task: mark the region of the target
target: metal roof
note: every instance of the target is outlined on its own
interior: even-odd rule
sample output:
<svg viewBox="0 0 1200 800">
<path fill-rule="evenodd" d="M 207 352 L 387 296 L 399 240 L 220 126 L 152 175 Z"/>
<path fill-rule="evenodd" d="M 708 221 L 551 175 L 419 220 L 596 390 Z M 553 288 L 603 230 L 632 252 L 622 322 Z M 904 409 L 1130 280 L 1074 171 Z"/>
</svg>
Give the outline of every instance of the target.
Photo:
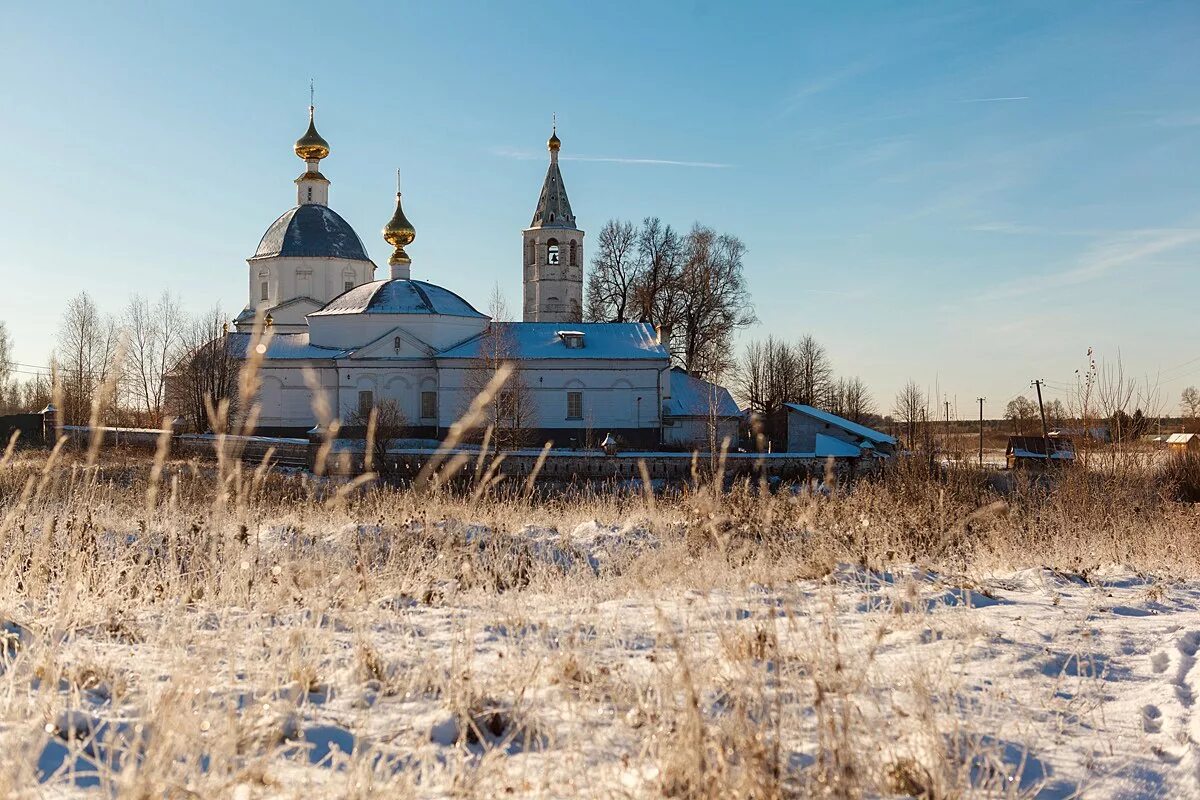
<svg viewBox="0 0 1200 800">
<path fill-rule="evenodd" d="M 552 161 L 549 166 L 536 209 L 530 227 L 535 228 L 554 228 L 575 229 L 576 223 L 565 188 L 560 170 L 557 163 Z"/>
<path fill-rule="evenodd" d="M 876 443 L 895 445 L 898 441 L 893 437 L 836 415 L 808 405 L 787 403 L 785 407 L 794 411 L 801 413 L 842 429 L 848 432 L 862 437 Z"/>
<path fill-rule="evenodd" d="M 278 218 L 267 230 L 261 240 L 253 259 L 280 257 L 328 257 L 364 261 L 370 260 L 360 239 L 351 226 L 339 215 L 327 206 L 316 204 L 304 204 L 291 209 Z"/>
<path fill-rule="evenodd" d="M 263 355 L 269 359 L 327 359 L 344 357 L 349 351 L 338 348 L 328 348 L 310 344 L 308 333 L 285 333 L 272 335 L 267 342 L 267 350 Z M 239 358 L 246 358 L 249 345 L 252 339 L 252 334 L 230 332 L 228 336 L 229 350 L 232 356 Z"/>
<path fill-rule="evenodd" d="M 671 370 L 671 398 L 664 402 L 664 413 L 670 416 L 695 416 L 706 417 L 713 413 L 719 417 L 739 417 L 742 413 L 726 388 L 692 376 L 677 366 Z"/>
<path fill-rule="evenodd" d="M 425 314 L 483 318 L 487 317 L 475 309 L 464 299 L 447 289 L 423 281 L 399 279 L 390 279 L 371 282 L 357 286 L 330 301 L 327 305 L 308 316 L 325 316 L 359 314 Z"/>
</svg>

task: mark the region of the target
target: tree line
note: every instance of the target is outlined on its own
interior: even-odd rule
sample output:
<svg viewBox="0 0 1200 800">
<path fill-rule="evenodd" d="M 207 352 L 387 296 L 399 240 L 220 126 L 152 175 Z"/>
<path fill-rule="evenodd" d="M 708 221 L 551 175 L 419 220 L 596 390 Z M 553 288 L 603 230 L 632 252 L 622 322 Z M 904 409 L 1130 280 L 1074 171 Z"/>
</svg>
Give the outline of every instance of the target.
<svg viewBox="0 0 1200 800">
<path fill-rule="evenodd" d="M 224 337 L 227 319 L 219 307 L 197 315 L 184 312 L 178 299 L 166 291 L 154 300 L 135 294 L 121 313 L 103 313 L 87 292 L 81 292 L 70 299 L 61 317 L 48 365 L 36 365 L 36 373 L 22 379 L 16 377 L 31 370 L 18 370 L 12 359 L 12 343 L 5 325 L 0 321 L 0 404 L 4 413 L 37 410 L 57 401 L 64 425 L 88 424 L 91 416 L 93 399 L 107 386 L 111 396 L 105 406 L 104 424 L 135 426 L 158 426 L 167 415 L 182 415 L 194 426 L 203 429 L 207 418 L 206 404 L 228 396 L 236 375 L 236 363 Z"/>
</svg>

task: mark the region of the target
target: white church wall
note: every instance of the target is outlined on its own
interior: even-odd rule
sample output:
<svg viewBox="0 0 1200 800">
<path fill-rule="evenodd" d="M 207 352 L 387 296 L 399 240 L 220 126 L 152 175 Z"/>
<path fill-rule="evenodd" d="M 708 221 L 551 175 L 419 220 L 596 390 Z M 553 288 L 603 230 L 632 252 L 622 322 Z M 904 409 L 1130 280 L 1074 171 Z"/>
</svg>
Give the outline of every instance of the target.
<svg viewBox="0 0 1200 800">
<path fill-rule="evenodd" d="M 310 428 L 316 425 L 316 416 L 313 409 L 317 396 L 304 380 L 305 365 L 313 371 L 329 408 L 334 408 L 337 389 L 335 369 L 310 362 L 279 364 L 267 362 L 262 367 L 262 385 L 258 398 L 259 407 L 258 428 Z"/>
<path fill-rule="evenodd" d="M 530 362 L 522 367 L 520 376 L 527 388 L 528 399 L 534 410 L 529 419 L 529 427 L 570 429 L 611 427 L 618 428 L 656 428 L 659 424 L 658 381 L 660 372 L 657 368 L 635 363 L 606 362 L 601 365 L 561 365 Z M 470 381 L 471 370 L 466 365 L 443 363 L 441 370 L 441 402 L 439 425 L 447 428 L 470 402 L 472 389 L 479 381 Z M 582 416 L 575 419 L 568 416 L 568 392 L 582 392 Z"/>
<path fill-rule="evenodd" d="M 318 346 L 342 348 L 360 347 L 371 343 L 399 327 L 437 350 L 444 350 L 480 333 L 487 324 L 487 318 L 459 317 L 413 314 L 338 314 L 313 316 L 308 319 L 311 343 Z"/>
<path fill-rule="evenodd" d="M 280 256 L 249 261 L 249 307 L 256 308 L 262 305 L 271 307 L 297 297 L 308 296 L 325 303 L 346 291 L 347 282 L 355 286 L 374 280 L 374 266 L 371 262 L 325 257 L 304 257 Z M 262 298 L 262 285 L 267 282 L 267 299 Z"/>
<path fill-rule="evenodd" d="M 368 391 L 372 393 L 372 400 L 376 405 L 385 400 L 396 401 L 410 425 L 436 424 L 436 420 L 422 420 L 420 403 L 422 391 L 437 391 L 438 378 L 436 369 L 431 362 L 421 362 L 411 365 L 403 365 L 399 363 L 376 362 L 368 364 L 360 364 L 349 361 L 342 361 L 339 366 L 339 399 L 334 406 L 340 419 L 349 420 L 359 409 L 359 392 Z"/>
</svg>

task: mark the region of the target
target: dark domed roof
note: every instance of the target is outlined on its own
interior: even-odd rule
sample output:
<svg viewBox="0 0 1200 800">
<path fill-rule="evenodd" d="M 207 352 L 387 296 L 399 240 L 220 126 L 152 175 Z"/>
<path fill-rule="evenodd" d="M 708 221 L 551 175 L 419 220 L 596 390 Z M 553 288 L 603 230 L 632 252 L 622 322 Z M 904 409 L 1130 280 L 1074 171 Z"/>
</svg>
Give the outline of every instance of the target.
<svg viewBox="0 0 1200 800">
<path fill-rule="evenodd" d="M 323 316 L 357 314 L 424 314 L 483 318 L 484 316 L 458 295 L 442 287 L 422 281 L 398 279 L 371 282 L 354 287 L 331 301 L 323 308 L 309 316 Z"/>
<path fill-rule="evenodd" d="M 338 214 L 326 206 L 315 204 L 304 204 L 291 209 L 278 218 L 266 231 L 253 258 L 288 257 L 330 257 L 366 261 L 370 260 L 360 239 L 350 225 Z"/>
</svg>

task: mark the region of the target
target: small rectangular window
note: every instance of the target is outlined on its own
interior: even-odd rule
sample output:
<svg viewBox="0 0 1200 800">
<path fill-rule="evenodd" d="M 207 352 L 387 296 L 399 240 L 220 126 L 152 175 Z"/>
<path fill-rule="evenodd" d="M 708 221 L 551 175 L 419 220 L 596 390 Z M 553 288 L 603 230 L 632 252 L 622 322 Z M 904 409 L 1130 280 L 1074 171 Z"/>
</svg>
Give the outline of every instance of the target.
<svg viewBox="0 0 1200 800">
<path fill-rule="evenodd" d="M 434 391 L 425 391 L 421 393 L 421 419 L 432 419 L 437 417 L 437 393 Z"/>
<path fill-rule="evenodd" d="M 269 286 L 268 282 L 264 281 L 261 284 L 261 295 L 260 299 L 263 301 L 269 300 Z"/>
<path fill-rule="evenodd" d="M 359 414 L 365 416 L 369 414 L 374 405 L 373 392 L 369 390 L 358 391 L 358 408 Z"/>
<path fill-rule="evenodd" d="M 583 393 L 579 391 L 569 391 L 567 394 L 567 419 L 583 419 Z"/>
<path fill-rule="evenodd" d="M 346 280 L 344 284 L 344 291 L 348 291 L 354 288 L 354 284 L 353 281 Z"/>
</svg>

